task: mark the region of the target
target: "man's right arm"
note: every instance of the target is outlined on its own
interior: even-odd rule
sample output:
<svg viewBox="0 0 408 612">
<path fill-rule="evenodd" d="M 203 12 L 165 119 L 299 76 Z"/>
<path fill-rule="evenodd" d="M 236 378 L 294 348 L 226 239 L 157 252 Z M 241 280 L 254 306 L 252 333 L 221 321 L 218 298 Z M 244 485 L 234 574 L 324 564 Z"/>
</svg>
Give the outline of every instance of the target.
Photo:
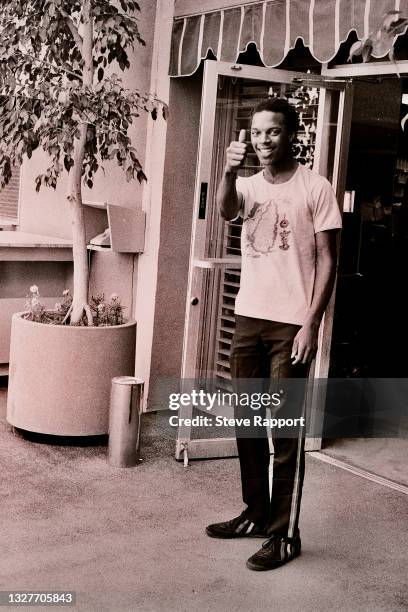
<svg viewBox="0 0 408 612">
<path fill-rule="evenodd" d="M 237 176 L 235 172 L 224 172 L 217 191 L 217 203 L 221 216 L 228 221 L 237 217 L 241 206 L 241 198 L 236 189 L 236 180 Z"/>
<path fill-rule="evenodd" d="M 239 140 L 231 142 L 226 152 L 226 164 L 221 181 L 218 187 L 216 198 L 217 204 L 221 215 L 224 219 L 229 220 L 236 218 L 239 212 L 241 204 L 241 198 L 236 189 L 236 185 L 237 173 L 240 167 L 242 167 L 245 161 L 247 150 L 247 146 L 245 142 L 245 130 L 241 130 L 239 136 Z"/>
</svg>

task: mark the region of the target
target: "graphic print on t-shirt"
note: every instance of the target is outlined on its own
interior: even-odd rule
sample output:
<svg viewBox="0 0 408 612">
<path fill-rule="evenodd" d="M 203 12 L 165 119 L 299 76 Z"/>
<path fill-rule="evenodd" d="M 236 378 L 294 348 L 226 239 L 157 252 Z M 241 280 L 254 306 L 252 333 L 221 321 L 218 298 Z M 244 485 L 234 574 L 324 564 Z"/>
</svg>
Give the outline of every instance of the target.
<svg viewBox="0 0 408 612">
<path fill-rule="evenodd" d="M 288 208 L 291 204 L 291 200 L 283 199 L 279 201 L 273 200 L 269 200 L 263 203 L 255 202 L 244 221 L 246 233 L 246 255 L 253 257 L 259 257 L 273 252 L 278 248 L 284 251 L 290 249 L 290 243 L 289 239 L 291 232 L 289 228 L 290 223 L 287 219 L 286 214 L 279 212 L 281 208 Z"/>
</svg>

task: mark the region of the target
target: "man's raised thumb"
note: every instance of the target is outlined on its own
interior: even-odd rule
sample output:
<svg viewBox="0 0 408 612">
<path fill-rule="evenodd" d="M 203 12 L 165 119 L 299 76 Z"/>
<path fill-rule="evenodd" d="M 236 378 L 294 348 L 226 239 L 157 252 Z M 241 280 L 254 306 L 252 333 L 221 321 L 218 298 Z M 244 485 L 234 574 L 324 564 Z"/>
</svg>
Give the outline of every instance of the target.
<svg viewBox="0 0 408 612">
<path fill-rule="evenodd" d="M 241 129 L 239 133 L 238 142 L 243 143 L 245 142 L 246 138 L 246 131 L 245 129 Z"/>
</svg>

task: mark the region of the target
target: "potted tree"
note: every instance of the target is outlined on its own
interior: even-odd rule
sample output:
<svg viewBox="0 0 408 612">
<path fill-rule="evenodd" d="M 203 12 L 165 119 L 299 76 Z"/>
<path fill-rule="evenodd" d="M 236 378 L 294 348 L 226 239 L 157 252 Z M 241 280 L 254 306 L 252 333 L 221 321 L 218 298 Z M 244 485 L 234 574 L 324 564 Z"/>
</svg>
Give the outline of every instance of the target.
<svg viewBox="0 0 408 612">
<path fill-rule="evenodd" d="M 0 188 L 9 183 L 15 164 L 21 164 L 25 155 L 30 159 L 35 149 L 42 149 L 49 157 L 49 168 L 36 178 L 36 191 L 46 186 L 55 188 L 62 173 L 68 172 L 68 199 L 72 225 L 73 253 L 73 296 L 63 321 L 54 320 L 49 326 L 18 313 L 13 316 L 10 361 L 8 421 L 13 425 L 27 430 L 56 435 L 95 435 L 107 432 L 110 379 L 115 375 L 132 374 L 134 365 L 135 321 L 129 321 L 115 325 L 96 325 L 88 294 L 88 269 L 82 194 L 83 183 L 93 188 L 96 172 L 112 159 L 122 168 L 128 181 L 136 178 L 142 183 L 146 178 L 129 134 L 133 119 L 146 111 L 155 120 L 160 106 L 165 116 L 165 107 L 154 96 L 126 88 L 115 70 L 124 71 L 130 67 L 128 52 L 137 43 L 144 44 L 138 28 L 137 13 L 140 9 L 136 1 L 124 0 L 21 0 L 11 3 L 3 3 L 0 8 Z"/>
</svg>

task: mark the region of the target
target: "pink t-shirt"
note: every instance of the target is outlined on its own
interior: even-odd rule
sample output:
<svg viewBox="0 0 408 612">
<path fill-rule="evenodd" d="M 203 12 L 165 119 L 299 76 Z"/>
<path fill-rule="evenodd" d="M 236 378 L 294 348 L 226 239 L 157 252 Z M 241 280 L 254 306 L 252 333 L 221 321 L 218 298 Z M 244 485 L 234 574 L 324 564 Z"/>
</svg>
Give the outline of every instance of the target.
<svg viewBox="0 0 408 612">
<path fill-rule="evenodd" d="M 285 183 L 271 184 L 265 179 L 262 171 L 250 177 L 238 177 L 236 184 L 237 191 L 243 195 L 242 209 L 243 223 L 241 239 L 242 263 L 240 288 L 236 299 L 235 314 L 294 324 L 303 325 L 311 303 L 315 276 L 315 233 L 330 229 L 341 228 L 341 216 L 334 192 L 328 180 L 300 164 L 293 176 Z"/>
</svg>

